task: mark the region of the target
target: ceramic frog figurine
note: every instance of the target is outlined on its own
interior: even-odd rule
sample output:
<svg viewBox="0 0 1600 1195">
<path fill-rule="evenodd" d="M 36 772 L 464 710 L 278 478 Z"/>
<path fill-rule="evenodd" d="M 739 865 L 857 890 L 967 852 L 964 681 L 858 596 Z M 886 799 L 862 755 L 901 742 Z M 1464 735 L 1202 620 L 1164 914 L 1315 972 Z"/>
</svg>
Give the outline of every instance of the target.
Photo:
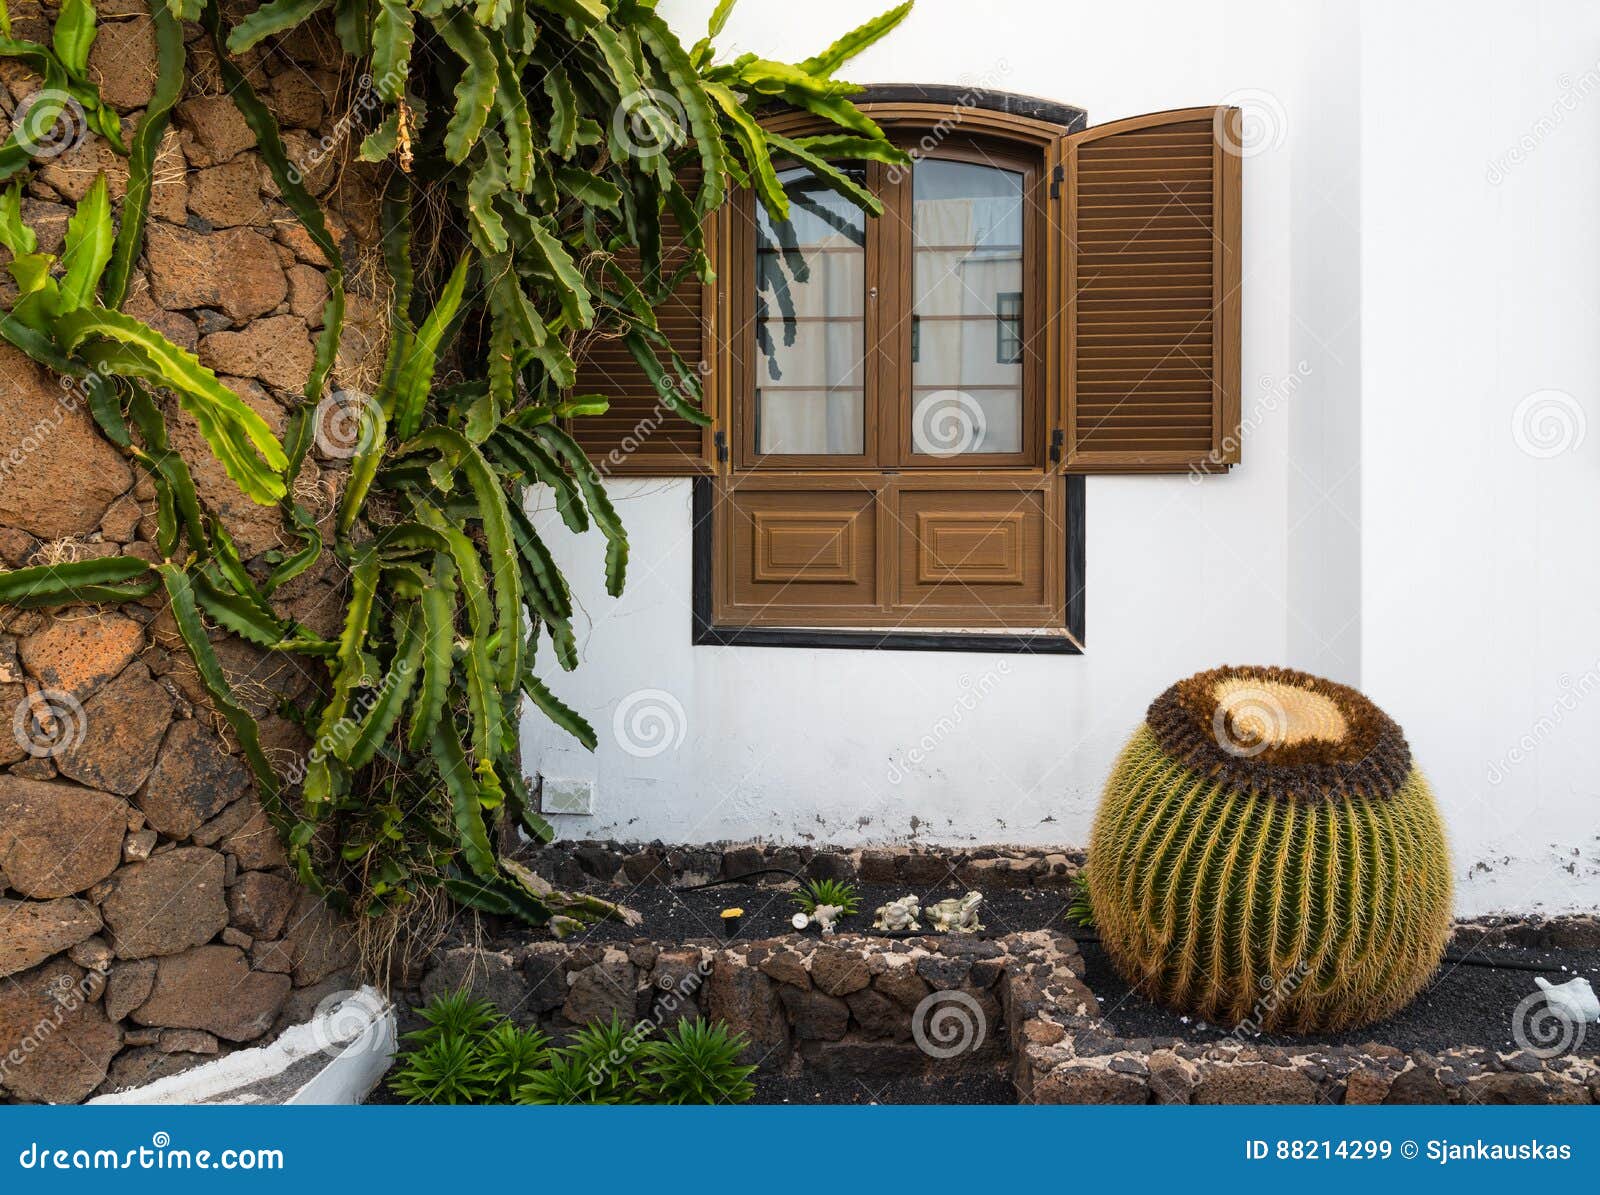
<svg viewBox="0 0 1600 1195">
<path fill-rule="evenodd" d="M 917 895 L 914 894 L 889 902 L 875 910 L 874 929 L 893 932 L 908 931 L 916 932 L 921 928 L 917 919 L 920 914 L 920 903 Z"/>
<path fill-rule="evenodd" d="M 928 906 L 926 911 L 934 929 L 940 932 L 956 932 L 973 933 L 985 929 L 979 920 L 978 910 L 983 897 L 978 891 L 969 891 L 964 897 L 947 899 Z"/>
</svg>

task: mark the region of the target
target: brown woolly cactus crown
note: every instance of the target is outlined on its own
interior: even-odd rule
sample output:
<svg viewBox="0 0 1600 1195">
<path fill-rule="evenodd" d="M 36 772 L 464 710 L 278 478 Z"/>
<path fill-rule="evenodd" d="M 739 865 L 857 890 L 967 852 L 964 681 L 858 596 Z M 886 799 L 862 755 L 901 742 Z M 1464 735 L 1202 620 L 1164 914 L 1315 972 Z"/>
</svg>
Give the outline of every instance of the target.
<svg viewBox="0 0 1600 1195">
<path fill-rule="evenodd" d="M 1436 968 L 1449 932 L 1451 887 L 1448 851 L 1437 809 L 1398 726 L 1362 694 L 1344 685 L 1287 669 L 1246 667 L 1213 669 L 1180 681 L 1158 697 L 1114 768 L 1096 819 L 1087 873 L 1091 905 L 1108 953 L 1129 981 L 1159 1003 L 1221 1023 L 1306 1031 L 1348 1028 L 1380 1019 L 1408 1003 Z"/>
</svg>

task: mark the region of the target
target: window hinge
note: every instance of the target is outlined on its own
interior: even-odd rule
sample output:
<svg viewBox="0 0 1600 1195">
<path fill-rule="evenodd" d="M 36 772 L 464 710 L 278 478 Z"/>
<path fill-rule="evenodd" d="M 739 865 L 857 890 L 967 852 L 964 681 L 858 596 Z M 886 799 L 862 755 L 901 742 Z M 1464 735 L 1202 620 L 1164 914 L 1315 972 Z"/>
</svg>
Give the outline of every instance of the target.
<svg viewBox="0 0 1600 1195">
<path fill-rule="evenodd" d="M 713 438 L 716 454 L 716 459 L 720 462 L 724 462 L 728 460 L 729 454 L 725 434 L 722 430 L 717 430 L 714 434 Z"/>
<path fill-rule="evenodd" d="M 1065 176 L 1064 165 L 1058 163 L 1053 169 L 1050 186 L 1050 199 L 1059 199 L 1062 184 Z"/>
<path fill-rule="evenodd" d="M 1052 429 L 1049 453 L 1051 463 L 1059 463 L 1062 459 L 1064 440 L 1064 433 L 1061 428 Z"/>
</svg>

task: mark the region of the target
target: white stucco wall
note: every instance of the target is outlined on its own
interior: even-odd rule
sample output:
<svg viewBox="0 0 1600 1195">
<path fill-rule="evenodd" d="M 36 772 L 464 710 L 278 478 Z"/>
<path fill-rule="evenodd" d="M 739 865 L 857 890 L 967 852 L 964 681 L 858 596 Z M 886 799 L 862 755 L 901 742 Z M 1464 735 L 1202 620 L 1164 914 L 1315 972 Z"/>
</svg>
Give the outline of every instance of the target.
<svg viewBox="0 0 1600 1195">
<path fill-rule="evenodd" d="M 1513 744 L 1598 657 L 1595 443 L 1547 461 L 1522 455 L 1511 435 L 1511 411 L 1526 392 L 1557 386 L 1589 405 L 1597 379 L 1594 199 L 1600 97 L 1573 113 L 1505 183 L 1489 186 L 1484 166 L 1558 100 L 1563 70 L 1576 80 L 1600 58 L 1600 19 L 1575 2 L 1524 28 L 1487 3 L 1423 6 L 1411 19 L 1346 4 L 969 2 L 921 0 L 908 23 L 849 68 L 857 80 L 974 83 L 1081 104 L 1095 123 L 1153 110 L 1232 100 L 1260 118 L 1259 151 L 1244 164 L 1244 463 L 1225 478 L 1089 478 L 1087 485 L 1087 654 L 1069 657 L 691 647 L 689 482 L 620 482 L 612 488 L 634 545 L 627 594 L 615 601 L 603 593 L 599 537 L 574 538 L 542 515 L 577 593 L 583 666 L 570 676 L 543 669 L 550 686 L 594 722 L 602 742 L 591 756 L 533 714 L 524 722 L 527 771 L 594 782 L 595 814 L 554 818 L 562 836 L 678 841 L 766 838 L 845 844 L 897 842 L 1084 844 L 1105 771 L 1151 698 L 1178 676 L 1223 662 L 1284 662 L 1364 685 L 1402 721 L 1440 790 L 1455 844 L 1462 910 L 1600 904 L 1597 703 L 1571 714 L 1503 784 L 1488 785 L 1486 751 Z M 742 0 L 724 39 L 727 48 L 801 57 L 864 16 L 860 0 Z M 697 37 L 712 0 L 663 0 L 668 19 Z M 659 713 L 665 745 L 644 741 L 644 727 Z"/>
</svg>

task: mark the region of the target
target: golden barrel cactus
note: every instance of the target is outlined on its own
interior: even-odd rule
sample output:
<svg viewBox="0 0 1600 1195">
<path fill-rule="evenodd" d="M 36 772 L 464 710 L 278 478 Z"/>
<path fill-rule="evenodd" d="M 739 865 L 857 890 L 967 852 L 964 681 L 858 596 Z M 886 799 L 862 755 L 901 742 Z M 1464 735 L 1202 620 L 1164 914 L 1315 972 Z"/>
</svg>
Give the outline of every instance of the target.
<svg viewBox="0 0 1600 1195">
<path fill-rule="evenodd" d="M 1161 1005 L 1223 1025 L 1249 1024 L 1266 1031 L 1333 1031 L 1375 1022 L 1407 1005 L 1437 968 L 1451 928 L 1451 870 L 1444 830 L 1432 796 L 1398 725 L 1358 691 L 1314 676 L 1281 668 L 1212 669 L 1181 681 L 1159 696 L 1115 765 L 1097 814 L 1086 872 L 1089 899 L 1103 943 L 1115 966 L 1136 989 Z"/>
</svg>

